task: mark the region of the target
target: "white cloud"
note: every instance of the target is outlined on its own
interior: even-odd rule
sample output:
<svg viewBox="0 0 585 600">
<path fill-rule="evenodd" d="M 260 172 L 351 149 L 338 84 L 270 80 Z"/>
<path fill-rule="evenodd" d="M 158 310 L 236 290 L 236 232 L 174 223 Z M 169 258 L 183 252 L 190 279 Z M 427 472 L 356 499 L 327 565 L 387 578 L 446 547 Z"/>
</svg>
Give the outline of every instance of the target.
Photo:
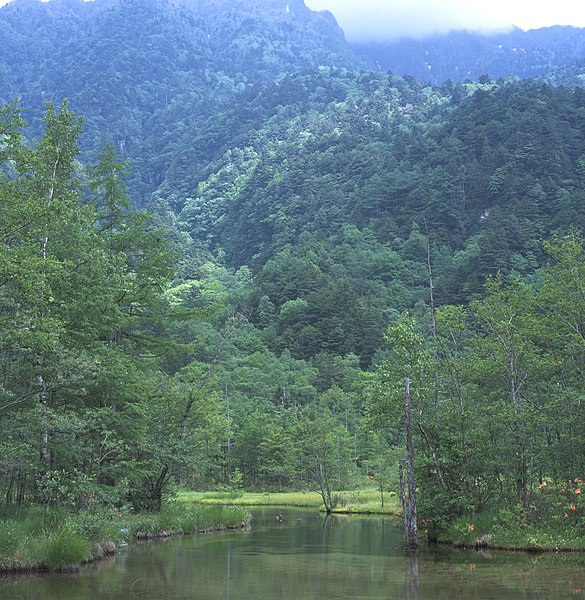
<svg viewBox="0 0 585 600">
<path fill-rule="evenodd" d="M 507 28 L 513 25 L 526 29 L 562 24 L 585 27 L 585 3 L 576 5 L 575 0 L 556 0 L 552 2 L 545 0 L 361 0 L 305 0 L 306 5 L 313 10 L 329 10 L 334 14 L 349 40 L 358 40 L 364 38 L 394 38 L 404 36 L 414 36 L 421 37 L 428 34 L 463 28 L 481 31 L 487 31 Z"/>
</svg>

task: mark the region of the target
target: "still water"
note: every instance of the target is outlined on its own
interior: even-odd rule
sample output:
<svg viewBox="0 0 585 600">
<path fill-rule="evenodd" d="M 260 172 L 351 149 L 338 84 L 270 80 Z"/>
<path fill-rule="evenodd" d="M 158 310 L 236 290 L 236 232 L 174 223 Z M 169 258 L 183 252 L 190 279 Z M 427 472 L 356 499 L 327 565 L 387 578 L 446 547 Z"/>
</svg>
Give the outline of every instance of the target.
<svg viewBox="0 0 585 600">
<path fill-rule="evenodd" d="M 85 567 L 81 574 L 64 576 L 43 575 L 0 578 L 0 600 L 180 600 L 314 600 L 335 599 L 352 600 L 531 599 L 551 599 L 577 598 L 585 595 L 585 554 L 546 554 L 458 552 L 444 547 L 425 549 L 414 559 L 402 554 L 400 534 L 387 519 L 359 517 L 325 517 L 311 510 L 255 510 L 252 527 L 248 531 L 185 537 L 128 547 L 115 558 Z M 282 521 L 276 519 L 277 514 L 282 514 Z"/>
</svg>

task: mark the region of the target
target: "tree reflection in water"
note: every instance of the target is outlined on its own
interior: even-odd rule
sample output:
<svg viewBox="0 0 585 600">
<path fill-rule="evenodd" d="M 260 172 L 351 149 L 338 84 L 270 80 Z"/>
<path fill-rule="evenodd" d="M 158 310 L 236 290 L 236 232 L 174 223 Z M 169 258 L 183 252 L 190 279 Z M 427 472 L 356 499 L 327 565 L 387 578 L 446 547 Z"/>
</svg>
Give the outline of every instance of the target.
<svg viewBox="0 0 585 600">
<path fill-rule="evenodd" d="M 405 557 L 405 574 L 404 597 L 405 600 L 419 600 L 419 565 L 417 552 L 413 553 L 408 553 Z"/>
</svg>

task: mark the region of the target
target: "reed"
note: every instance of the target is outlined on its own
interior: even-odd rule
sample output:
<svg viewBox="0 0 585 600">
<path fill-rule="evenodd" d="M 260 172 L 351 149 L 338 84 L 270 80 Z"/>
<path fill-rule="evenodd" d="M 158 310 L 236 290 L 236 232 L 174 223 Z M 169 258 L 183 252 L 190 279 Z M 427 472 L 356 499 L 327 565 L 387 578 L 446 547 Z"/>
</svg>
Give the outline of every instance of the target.
<svg viewBox="0 0 585 600">
<path fill-rule="evenodd" d="M 249 524 L 251 518 L 249 512 L 242 507 L 219 505 L 188 505 L 180 503 L 176 503 L 165 506 L 160 513 L 148 514 L 133 516 L 128 519 L 130 539 L 146 539 L 160 537 L 167 537 L 172 535 L 189 534 L 198 532 L 240 527 Z"/>
<path fill-rule="evenodd" d="M 13 570 L 76 570 L 80 564 L 91 559 L 90 543 L 74 531 L 66 524 L 57 531 L 47 531 L 41 527 L 35 515 L 21 521 L 13 520 L 5 520 L 0 525 L 0 570 L 6 571 Z"/>
</svg>

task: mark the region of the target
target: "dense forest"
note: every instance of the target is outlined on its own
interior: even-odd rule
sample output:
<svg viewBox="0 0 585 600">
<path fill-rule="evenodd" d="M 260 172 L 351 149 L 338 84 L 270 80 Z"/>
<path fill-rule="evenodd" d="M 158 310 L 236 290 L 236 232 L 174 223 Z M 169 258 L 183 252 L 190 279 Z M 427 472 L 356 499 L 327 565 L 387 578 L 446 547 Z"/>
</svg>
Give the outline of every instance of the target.
<svg viewBox="0 0 585 600">
<path fill-rule="evenodd" d="M 332 504 L 331 490 L 370 484 L 397 490 L 397 464 L 404 451 L 403 380 L 411 379 L 421 515 L 434 531 L 464 513 L 491 509 L 539 522 L 578 527 L 583 511 L 574 494 L 585 469 L 583 402 L 585 227 L 585 91 L 577 85 L 560 86 L 579 70 L 570 60 L 547 63 L 546 80 L 492 79 L 434 85 L 373 69 L 349 47 L 331 15 L 311 12 L 300 2 L 235 3 L 102 0 L 96 2 L 16 0 L 1 9 L 0 90 L 0 490 L 4 504 L 93 502 L 153 510 L 178 486 L 200 489 L 319 489 Z M 38 44 L 25 42 L 33 30 Z M 552 494 L 541 494 L 546 479 Z"/>
</svg>

